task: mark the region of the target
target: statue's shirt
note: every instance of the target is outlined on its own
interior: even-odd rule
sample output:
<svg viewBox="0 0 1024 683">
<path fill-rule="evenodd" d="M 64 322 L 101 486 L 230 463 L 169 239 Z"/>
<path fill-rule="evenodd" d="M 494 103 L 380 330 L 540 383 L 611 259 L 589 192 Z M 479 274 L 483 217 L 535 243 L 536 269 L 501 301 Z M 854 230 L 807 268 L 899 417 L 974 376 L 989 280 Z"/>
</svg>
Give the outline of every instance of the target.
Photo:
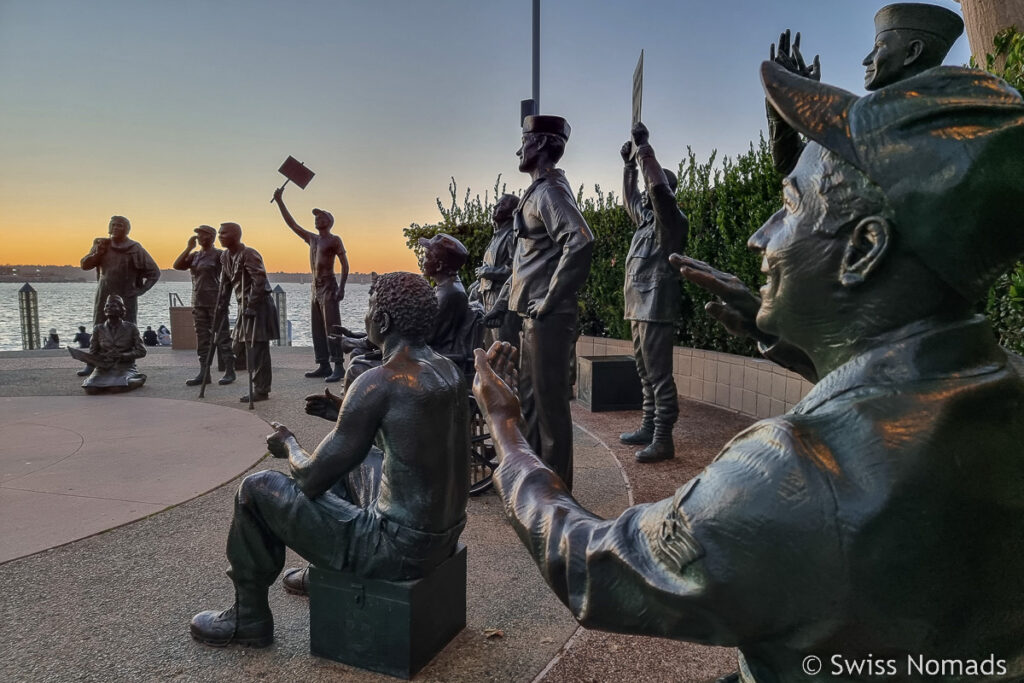
<svg viewBox="0 0 1024 683">
<path fill-rule="evenodd" d="M 221 268 L 221 249 L 211 249 L 207 251 L 200 250 L 189 256 L 189 268 L 192 278 L 193 288 L 192 307 L 207 307 L 212 308 L 216 305 Z"/>
</svg>

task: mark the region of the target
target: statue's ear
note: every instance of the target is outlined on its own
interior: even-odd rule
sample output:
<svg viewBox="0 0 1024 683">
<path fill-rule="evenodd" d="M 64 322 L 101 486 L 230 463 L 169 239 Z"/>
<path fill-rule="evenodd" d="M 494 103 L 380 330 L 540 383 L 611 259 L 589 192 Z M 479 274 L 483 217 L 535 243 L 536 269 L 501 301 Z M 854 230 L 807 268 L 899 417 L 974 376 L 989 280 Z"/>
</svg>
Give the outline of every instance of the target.
<svg viewBox="0 0 1024 683">
<path fill-rule="evenodd" d="M 924 41 L 919 39 L 913 39 L 907 44 L 905 60 L 903 65 L 908 67 L 915 63 L 920 58 L 924 51 Z"/>
<path fill-rule="evenodd" d="M 379 327 L 381 334 L 386 334 L 390 331 L 391 321 L 391 317 L 389 313 L 383 310 L 380 314 L 380 320 Z"/>
<path fill-rule="evenodd" d="M 871 216 L 860 221 L 851 231 L 840 268 L 839 281 L 845 287 L 853 287 L 863 283 L 876 269 L 883 260 L 891 242 L 892 234 L 892 226 L 887 219 L 877 216 Z"/>
</svg>

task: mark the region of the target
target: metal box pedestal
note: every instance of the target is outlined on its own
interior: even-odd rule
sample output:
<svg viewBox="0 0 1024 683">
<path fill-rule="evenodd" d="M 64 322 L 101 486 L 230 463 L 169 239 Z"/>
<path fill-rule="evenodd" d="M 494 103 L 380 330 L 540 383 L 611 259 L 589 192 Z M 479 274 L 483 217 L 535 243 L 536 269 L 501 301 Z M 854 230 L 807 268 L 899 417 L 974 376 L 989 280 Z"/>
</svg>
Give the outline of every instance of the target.
<svg viewBox="0 0 1024 683">
<path fill-rule="evenodd" d="M 460 543 L 454 555 L 425 577 L 410 581 L 388 581 L 362 578 L 354 574 L 310 566 L 309 581 L 310 607 L 310 650 L 314 654 L 357 667 L 408 679 L 429 662 L 466 625 L 466 547 Z"/>
</svg>

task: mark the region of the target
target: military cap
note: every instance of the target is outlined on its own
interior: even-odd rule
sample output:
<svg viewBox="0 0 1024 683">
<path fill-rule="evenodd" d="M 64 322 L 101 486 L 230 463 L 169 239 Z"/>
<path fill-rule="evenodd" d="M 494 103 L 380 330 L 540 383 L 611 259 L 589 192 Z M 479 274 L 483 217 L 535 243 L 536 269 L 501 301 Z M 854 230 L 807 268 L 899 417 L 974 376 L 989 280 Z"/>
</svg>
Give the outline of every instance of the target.
<svg viewBox="0 0 1024 683">
<path fill-rule="evenodd" d="M 556 135 L 566 141 L 568 140 L 571 129 L 567 121 L 562 117 L 547 115 L 531 115 L 524 118 L 522 134 L 533 133 L 543 133 Z"/>
<path fill-rule="evenodd" d="M 982 71 L 960 67 L 936 67 L 861 97 L 835 87 L 797 76 L 770 62 L 764 62 L 760 70 L 767 99 L 793 128 L 861 171 L 882 190 L 894 212 L 894 228 L 902 240 L 927 266 L 969 301 L 977 301 L 997 278 L 1024 253 L 1024 115 L 1024 97 L 1000 78 Z"/>
<path fill-rule="evenodd" d="M 443 262 L 451 268 L 457 269 L 463 266 L 468 258 L 468 251 L 464 245 L 458 240 L 450 235 L 443 233 L 439 233 L 431 238 L 419 238 L 418 244 L 428 250 L 433 249 L 438 249 L 439 256 L 443 259 Z"/>
<path fill-rule="evenodd" d="M 318 208 L 313 208 L 312 212 L 314 216 L 319 217 L 321 214 L 327 216 L 329 223 L 329 227 L 333 227 L 334 223 L 334 219 L 333 215 L 329 212 Z"/>
<path fill-rule="evenodd" d="M 208 225 L 201 225 L 194 229 L 195 233 L 203 232 L 208 233 L 213 236 L 216 236 L 218 230 Z"/>
<path fill-rule="evenodd" d="M 896 3 L 882 8 L 875 14 L 875 23 L 876 35 L 889 30 L 906 29 L 930 33 L 941 39 L 948 49 L 963 33 L 964 23 L 960 16 L 950 10 L 940 6 L 922 3 Z"/>
</svg>

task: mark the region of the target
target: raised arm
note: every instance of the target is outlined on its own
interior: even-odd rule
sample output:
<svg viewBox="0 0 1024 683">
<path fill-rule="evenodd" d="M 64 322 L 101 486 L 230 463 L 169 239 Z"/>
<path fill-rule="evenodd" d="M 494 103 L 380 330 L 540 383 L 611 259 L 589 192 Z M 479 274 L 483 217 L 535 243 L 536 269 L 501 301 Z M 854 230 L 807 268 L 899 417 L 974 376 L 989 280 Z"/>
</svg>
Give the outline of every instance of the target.
<svg viewBox="0 0 1024 683">
<path fill-rule="evenodd" d="M 620 155 L 623 160 L 623 205 L 635 227 L 640 227 L 640 193 L 638 189 L 638 174 L 636 164 L 632 154 L 632 142 L 626 141 L 620 149 Z"/>
<path fill-rule="evenodd" d="M 674 193 L 662 167 L 658 161 L 650 144 L 645 140 L 644 144 L 638 145 L 637 155 L 644 177 L 655 218 L 656 232 L 659 244 L 671 250 L 685 251 L 688 238 L 689 222 L 679 207 Z"/>
<path fill-rule="evenodd" d="M 294 219 L 288 210 L 283 200 L 283 188 L 279 188 L 274 191 L 273 200 L 277 203 L 282 216 L 285 222 L 292 230 L 298 236 L 308 243 L 309 243 L 314 234 L 302 228 Z"/>
<path fill-rule="evenodd" d="M 190 253 L 195 249 L 198 240 L 196 235 L 192 235 L 189 239 L 185 250 L 177 257 L 172 265 L 172 268 L 177 270 L 184 271 L 189 270 L 190 265 L 189 260 Z"/>
<path fill-rule="evenodd" d="M 84 270 L 90 270 L 99 266 L 109 246 L 110 238 L 95 238 L 90 250 L 81 260 L 81 268 Z"/>
</svg>

